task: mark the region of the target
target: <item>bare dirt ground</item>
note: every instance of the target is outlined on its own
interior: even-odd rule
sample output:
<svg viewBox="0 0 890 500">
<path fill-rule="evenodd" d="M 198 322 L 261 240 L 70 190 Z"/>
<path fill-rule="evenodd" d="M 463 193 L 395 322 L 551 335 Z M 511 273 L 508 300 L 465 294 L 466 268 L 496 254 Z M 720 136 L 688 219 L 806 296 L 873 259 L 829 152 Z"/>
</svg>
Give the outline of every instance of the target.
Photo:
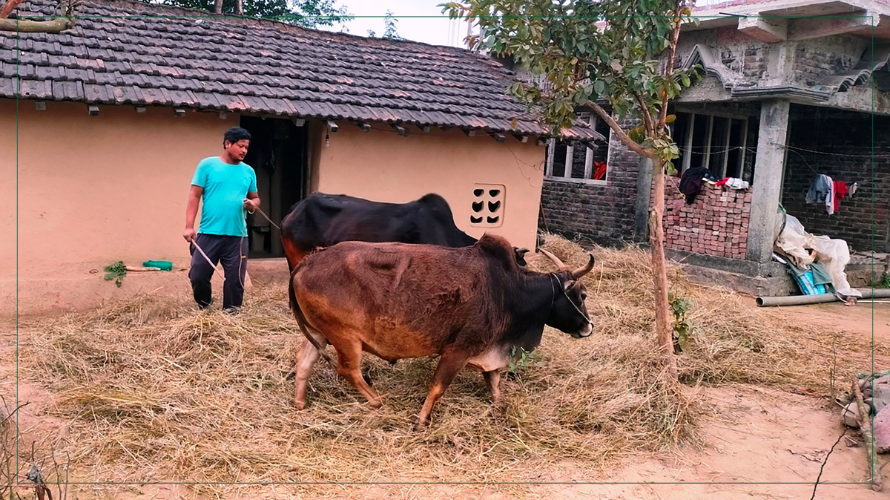
<svg viewBox="0 0 890 500">
<path fill-rule="evenodd" d="M 313 487 L 269 484 L 258 493 L 257 486 L 247 487 L 237 498 L 450 498 L 454 499 L 547 498 L 665 499 L 670 498 L 811 498 L 814 483 L 825 463 L 814 499 L 888 498 L 888 492 L 874 493 L 868 484 L 837 484 L 863 483 L 868 475 L 865 452 L 856 430 L 844 429 L 839 416 L 839 408 L 828 395 L 806 395 L 750 386 L 732 385 L 715 388 L 701 388 L 697 395 L 711 410 L 702 425 L 705 444 L 702 448 L 685 448 L 643 457 L 628 457 L 619 468 L 604 471 L 579 469 L 571 463 L 558 464 L 543 470 L 523 468 L 521 464 L 514 465 L 516 482 L 564 484 L 516 485 L 342 485 Z M 22 449 L 29 449 L 34 435 L 46 441 L 65 434 L 67 422 L 37 414 L 51 396 L 39 386 L 17 383 L 15 358 L 16 336 L 14 323 L 6 320 L 0 324 L 0 392 L 11 407 L 17 390 L 19 403 L 29 403 L 18 412 Z M 771 313 L 818 325 L 827 332 L 849 331 L 865 342 L 875 339 L 890 339 L 890 304 L 861 302 L 853 308 L 837 303 L 771 309 Z M 67 498 L 138 498 L 142 499 L 213 498 L 213 492 L 177 485 L 72 486 Z M 875 369 L 890 369 L 890 352 L 875 352 Z M 850 382 L 839 381 L 841 392 Z M 563 483 L 609 483 L 613 484 L 567 484 Z M 887 457 L 880 457 L 881 464 L 887 464 Z M 630 484 L 626 483 L 675 483 L 671 484 Z"/>
</svg>

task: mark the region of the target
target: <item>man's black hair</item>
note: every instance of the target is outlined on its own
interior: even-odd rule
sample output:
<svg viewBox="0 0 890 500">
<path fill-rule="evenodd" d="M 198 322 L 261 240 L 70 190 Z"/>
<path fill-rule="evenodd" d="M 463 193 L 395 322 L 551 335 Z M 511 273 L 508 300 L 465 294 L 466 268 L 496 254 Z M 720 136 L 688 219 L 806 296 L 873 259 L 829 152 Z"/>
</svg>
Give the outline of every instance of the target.
<svg viewBox="0 0 890 500">
<path fill-rule="evenodd" d="M 246 129 L 238 127 L 233 127 L 227 131 L 224 135 L 224 141 L 223 145 L 225 146 L 225 142 L 230 142 L 228 143 L 235 144 L 242 140 L 251 140 L 251 135 Z"/>
</svg>

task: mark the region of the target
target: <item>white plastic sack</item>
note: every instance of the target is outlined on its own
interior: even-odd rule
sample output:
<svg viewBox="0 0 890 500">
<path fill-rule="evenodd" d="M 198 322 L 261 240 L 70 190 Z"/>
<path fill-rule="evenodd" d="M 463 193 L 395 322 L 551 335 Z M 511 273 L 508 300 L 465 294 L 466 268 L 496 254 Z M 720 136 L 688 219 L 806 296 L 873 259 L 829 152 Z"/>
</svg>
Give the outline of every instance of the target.
<svg viewBox="0 0 890 500">
<path fill-rule="evenodd" d="M 851 288 L 844 272 L 844 268 L 850 261 L 849 247 L 844 240 L 832 239 L 827 236 L 815 236 L 806 232 L 799 220 L 795 217 L 787 215 L 784 228 L 775 243 L 775 247 L 788 257 L 796 267 L 806 269 L 815 261 L 824 267 L 829 274 L 835 291 L 846 296 L 861 297 L 861 293 Z M 812 256 L 807 250 L 813 250 Z"/>
<path fill-rule="evenodd" d="M 784 228 L 776 240 L 775 245 L 781 252 L 789 258 L 796 267 L 806 269 L 816 259 L 806 250 L 808 247 L 808 234 L 797 218 L 787 215 Z"/>
<path fill-rule="evenodd" d="M 849 248 L 847 244 L 844 240 L 836 239 L 831 239 L 826 236 L 814 236 L 810 234 L 807 243 L 808 247 L 814 250 L 816 257 L 816 262 L 823 266 L 830 275 L 834 289 L 839 293 L 845 296 L 850 296 L 861 297 L 861 293 L 856 290 L 851 288 L 846 278 L 844 269 L 850 260 Z"/>
</svg>

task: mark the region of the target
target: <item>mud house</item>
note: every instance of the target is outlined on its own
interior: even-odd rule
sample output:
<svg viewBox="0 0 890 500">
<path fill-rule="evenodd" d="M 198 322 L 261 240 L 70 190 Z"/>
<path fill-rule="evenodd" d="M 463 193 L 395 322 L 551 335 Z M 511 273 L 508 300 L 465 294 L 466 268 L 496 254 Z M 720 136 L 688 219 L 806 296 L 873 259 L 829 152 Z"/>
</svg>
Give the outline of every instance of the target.
<svg viewBox="0 0 890 500">
<path fill-rule="evenodd" d="M 277 222 L 291 205 L 312 191 L 343 193 L 380 201 L 405 202 L 435 191 L 449 200 L 458 227 L 477 237 L 489 230 L 530 249 L 534 244 L 548 132 L 505 92 L 513 74 L 491 59 L 462 49 L 309 30 L 274 22 L 220 17 L 199 12 L 128 1 L 85 0 L 75 27 L 60 34 L 0 33 L 0 148 L 7 159 L 2 172 L 3 199 L 0 302 L 5 313 L 14 312 L 17 290 L 20 312 L 94 304 L 120 293 L 92 271 L 119 260 L 137 265 L 149 259 L 173 261 L 178 269 L 188 265 L 188 249 L 181 236 L 188 185 L 198 160 L 220 152 L 223 131 L 235 125 L 249 129 L 254 137 L 246 162 L 255 168 L 264 210 Z M 258 214 L 248 218 L 252 258 L 283 256 L 277 230 Z M 51 14 L 57 5 L 52 0 L 26 0 L 19 9 L 20 15 Z M 574 140 L 590 141 L 598 135 L 582 123 L 563 133 Z M 128 281 L 130 292 L 159 284 L 136 277 Z M 493 196 L 503 203 L 477 203 Z"/>
<path fill-rule="evenodd" d="M 699 25 L 685 25 L 679 39 L 678 64 L 686 67 L 701 63 L 705 76 L 671 105 L 677 117 L 672 133 L 681 150 L 680 170 L 705 166 L 716 178 L 735 177 L 750 182 L 750 190 L 736 191 L 707 186 L 691 206 L 679 197 L 679 178 L 667 178 L 665 223 L 666 245 L 673 256 L 700 267 L 736 273 L 738 288 L 756 293 L 775 293 L 790 283 L 781 266 L 771 262 L 773 233 L 781 206 L 801 221 L 809 232 L 846 240 L 853 251 L 889 251 L 890 157 L 885 153 L 890 138 L 890 4 L 887 0 L 740 0 L 729 2 L 699 2 Z M 554 139 L 548 149 L 540 226 L 565 234 L 611 245 L 647 240 L 646 218 L 651 198 L 651 175 L 636 156 L 612 137 L 607 147 L 592 152 Z M 858 189 L 840 200 L 838 209 L 829 216 L 824 206 L 805 203 L 807 190 L 821 173 Z M 596 130 L 609 131 L 590 117 Z"/>
</svg>

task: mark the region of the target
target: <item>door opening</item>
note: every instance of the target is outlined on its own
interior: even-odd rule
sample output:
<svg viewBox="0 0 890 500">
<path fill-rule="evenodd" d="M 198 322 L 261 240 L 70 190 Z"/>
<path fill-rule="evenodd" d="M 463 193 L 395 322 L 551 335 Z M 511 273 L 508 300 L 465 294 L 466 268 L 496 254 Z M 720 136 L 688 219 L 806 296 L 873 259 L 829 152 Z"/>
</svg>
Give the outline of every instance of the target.
<svg viewBox="0 0 890 500">
<path fill-rule="evenodd" d="M 308 177 L 307 160 L 308 141 L 306 127 L 297 127 L 291 120 L 242 116 L 240 126 L 248 130 L 252 136 L 250 147 L 244 161 L 255 170 L 257 178 L 257 191 L 261 201 L 261 209 L 278 225 L 291 206 L 302 200 L 307 190 Z M 247 223 L 249 243 L 249 258 L 284 257 L 280 233 L 261 213 L 247 214 Z"/>
</svg>

